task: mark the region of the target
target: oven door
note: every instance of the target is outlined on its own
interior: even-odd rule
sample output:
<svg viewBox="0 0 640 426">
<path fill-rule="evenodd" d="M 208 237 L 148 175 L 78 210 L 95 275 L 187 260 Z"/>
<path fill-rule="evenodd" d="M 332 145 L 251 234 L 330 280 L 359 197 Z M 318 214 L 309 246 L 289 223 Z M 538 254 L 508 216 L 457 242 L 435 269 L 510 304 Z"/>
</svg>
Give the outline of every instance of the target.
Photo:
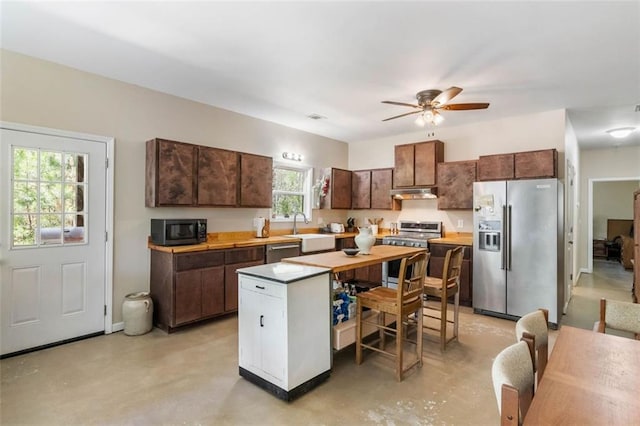
<svg viewBox="0 0 640 426">
<path fill-rule="evenodd" d="M 401 260 L 394 260 L 392 261 L 384 262 L 382 267 L 383 281 L 383 285 L 390 288 L 397 289 L 399 275 L 400 271 Z M 408 271 L 411 275 L 411 265 Z"/>
</svg>

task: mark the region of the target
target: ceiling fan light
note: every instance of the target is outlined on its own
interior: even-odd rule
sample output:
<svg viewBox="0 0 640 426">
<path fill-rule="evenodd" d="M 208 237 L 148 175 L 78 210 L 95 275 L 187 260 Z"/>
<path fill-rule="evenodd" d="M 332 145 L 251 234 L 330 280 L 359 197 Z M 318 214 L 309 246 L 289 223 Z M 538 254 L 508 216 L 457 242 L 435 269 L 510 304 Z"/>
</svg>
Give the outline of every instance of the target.
<svg viewBox="0 0 640 426">
<path fill-rule="evenodd" d="M 420 127 L 424 127 L 426 123 L 426 122 L 422 114 L 420 114 L 416 119 L 414 123 Z"/>
<path fill-rule="evenodd" d="M 444 121 L 444 117 L 440 114 L 437 112 L 436 111 L 433 115 L 433 119 L 432 120 L 434 125 L 438 125 L 440 124 Z"/>
<path fill-rule="evenodd" d="M 633 127 L 622 127 L 624 128 L 619 128 L 607 130 L 606 132 L 615 138 L 623 138 L 628 137 L 630 133 L 634 131 L 636 129 Z"/>
<path fill-rule="evenodd" d="M 429 110 L 428 110 L 423 113 L 424 119 L 424 120 L 428 122 L 432 122 L 434 117 L 434 115 L 433 111 Z"/>
</svg>

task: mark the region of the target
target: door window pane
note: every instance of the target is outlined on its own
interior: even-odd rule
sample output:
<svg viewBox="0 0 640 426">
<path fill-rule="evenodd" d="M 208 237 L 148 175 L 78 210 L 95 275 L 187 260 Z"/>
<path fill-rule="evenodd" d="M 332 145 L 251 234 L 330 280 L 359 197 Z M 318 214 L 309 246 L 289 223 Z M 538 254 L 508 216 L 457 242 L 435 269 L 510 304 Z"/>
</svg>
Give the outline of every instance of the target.
<svg viewBox="0 0 640 426">
<path fill-rule="evenodd" d="M 88 155 L 79 153 L 69 153 L 14 147 L 12 157 L 12 174 L 13 178 L 12 193 L 12 247 L 20 247 L 85 243 L 87 240 L 84 228 L 88 214 L 84 209 L 87 192 L 86 173 L 85 166 Z"/>
</svg>

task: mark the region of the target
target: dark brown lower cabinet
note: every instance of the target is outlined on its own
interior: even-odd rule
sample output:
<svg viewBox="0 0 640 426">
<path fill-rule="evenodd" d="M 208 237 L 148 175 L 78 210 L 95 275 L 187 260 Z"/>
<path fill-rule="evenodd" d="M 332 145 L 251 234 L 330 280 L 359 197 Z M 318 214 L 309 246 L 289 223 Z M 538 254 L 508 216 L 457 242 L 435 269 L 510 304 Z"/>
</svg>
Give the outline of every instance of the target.
<svg viewBox="0 0 640 426">
<path fill-rule="evenodd" d="M 466 306 L 472 306 L 472 260 L 473 248 L 469 246 L 465 246 L 460 281 L 460 297 L 459 295 L 460 304 Z M 456 247 L 456 245 L 446 244 L 430 243 L 429 248 L 431 255 L 428 267 L 428 275 L 435 277 L 442 277 L 446 253 L 447 251 Z"/>
<path fill-rule="evenodd" d="M 169 253 L 156 250 L 151 250 L 151 267 L 150 290 L 154 305 L 154 325 L 168 332 L 172 332 L 175 328 L 217 316 L 237 311 L 238 290 L 236 269 L 243 267 L 254 266 L 264 263 L 264 247 L 221 250 L 212 250 L 184 253 Z M 233 264 L 226 264 L 227 260 Z"/>
<path fill-rule="evenodd" d="M 236 273 L 237 269 L 260 265 L 264 263 L 264 259 L 255 261 L 240 263 L 232 265 L 225 265 L 225 279 L 224 302 L 224 307 L 226 311 L 237 311 L 238 307 L 238 274 Z"/>
<path fill-rule="evenodd" d="M 365 281 L 373 283 L 382 283 L 382 264 L 377 264 L 366 267 L 358 268 L 354 270 L 345 271 L 339 273 L 340 279 L 344 281 L 352 280 Z M 336 242 L 336 249 L 341 250 L 345 248 L 357 248 L 353 237 L 352 237 L 337 239 Z M 382 239 L 376 239 L 375 245 L 378 245 L 382 243 Z"/>
</svg>

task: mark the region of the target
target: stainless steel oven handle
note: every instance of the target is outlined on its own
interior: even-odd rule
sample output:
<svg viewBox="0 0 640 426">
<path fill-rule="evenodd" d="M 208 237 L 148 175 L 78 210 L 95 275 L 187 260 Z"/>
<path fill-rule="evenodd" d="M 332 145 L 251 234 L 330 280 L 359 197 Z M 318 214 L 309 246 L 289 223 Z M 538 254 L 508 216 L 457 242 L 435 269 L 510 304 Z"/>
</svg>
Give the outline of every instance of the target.
<svg viewBox="0 0 640 426">
<path fill-rule="evenodd" d="M 268 247 L 268 250 L 273 251 L 289 249 L 298 249 L 299 247 L 299 245 L 285 245 L 283 246 L 272 246 Z"/>
</svg>

